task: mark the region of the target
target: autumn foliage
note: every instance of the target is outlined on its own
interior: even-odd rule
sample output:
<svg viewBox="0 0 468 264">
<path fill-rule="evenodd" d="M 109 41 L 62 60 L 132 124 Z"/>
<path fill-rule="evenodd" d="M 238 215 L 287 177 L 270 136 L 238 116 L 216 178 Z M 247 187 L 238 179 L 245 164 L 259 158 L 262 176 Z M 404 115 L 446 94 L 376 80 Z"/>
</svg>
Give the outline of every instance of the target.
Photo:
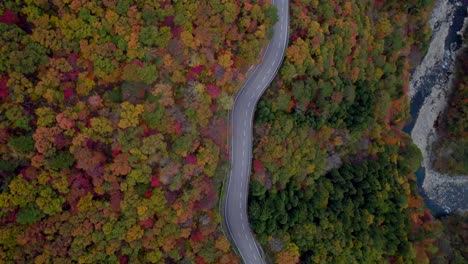
<svg viewBox="0 0 468 264">
<path fill-rule="evenodd" d="M 430 37 L 429 27 L 427 23 L 432 5 L 430 1 L 306 1 L 290 1 L 290 37 L 283 64 L 277 76 L 258 104 L 256 113 L 253 167 L 249 203 L 249 219 L 259 241 L 277 263 L 349 263 L 375 262 L 404 263 L 431 258 L 437 250 L 435 243 L 440 227 L 437 220 L 427 218 L 422 200 L 418 195 L 412 175 L 420 165 L 422 155 L 401 128 L 409 116 L 409 102 L 406 96 L 410 71 L 409 54 L 416 51 L 423 51 Z"/>
<path fill-rule="evenodd" d="M 131 0 L 105 1 L 1 1 L 0 6 L 0 243 L 0 263 L 21 262 L 137 263 L 238 263 L 221 231 L 217 204 L 220 183 L 225 176 L 225 168 L 219 164 L 227 160 L 226 133 L 226 116 L 233 103 L 233 93 L 241 86 L 245 72 L 255 61 L 261 47 L 266 44 L 269 31 L 275 19 L 275 11 L 269 1 L 137 1 Z"/>
</svg>

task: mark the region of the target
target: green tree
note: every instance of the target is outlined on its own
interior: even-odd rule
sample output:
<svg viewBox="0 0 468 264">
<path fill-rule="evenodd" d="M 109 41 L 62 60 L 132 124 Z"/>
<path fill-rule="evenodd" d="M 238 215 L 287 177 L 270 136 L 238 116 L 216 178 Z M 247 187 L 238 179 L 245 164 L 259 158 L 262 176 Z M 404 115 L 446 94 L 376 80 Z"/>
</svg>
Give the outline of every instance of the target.
<svg viewBox="0 0 468 264">
<path fill-rule="evenodd" d="M 48 166 L 53 169 L 66 169 L 71 167 L 75 161 L 74 157 L 70 152 L 66 151 L 61 151 L 47 161 Z"/>
<path fill-rule="evenodd" d="M 8 146 L 14 150 L 21 153 L 31 152 L 35 151 L 34 142 L 33 138 L 30 136 L 19 136 L 17 137 L 10 137 L 8 141 Z"/>
<path fill-rule="evenodd" d="M 36 222 L 42 219 L 45 215 L 33 204 L 28 204 L 26 207 L 20 208 L 16 216 L 16 221 L 20 224 L 31 224 Z"/>
<path fill-rule="evenodd" d="M 160 42 L 158 40 L 160 37 L 158 33 L 158 28 L 155 26 L 146 26 L 148 27 L 143 27 L 139 34 L 139 38 L 141 43 L 146 46 L 150 47 L 155 45 Z"/>
</svg>

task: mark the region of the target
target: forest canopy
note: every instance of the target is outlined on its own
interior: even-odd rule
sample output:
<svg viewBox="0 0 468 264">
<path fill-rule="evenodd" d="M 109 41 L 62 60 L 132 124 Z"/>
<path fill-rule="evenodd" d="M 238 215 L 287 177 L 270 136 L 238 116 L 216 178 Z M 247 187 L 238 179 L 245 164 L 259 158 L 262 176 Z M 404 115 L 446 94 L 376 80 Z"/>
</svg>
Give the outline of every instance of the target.
<svg viewBox="0 0 468 264">
<path fill-rule="evenodd" d="M 228 172 L 227 115 L 233 104 L 233 96 L 244 83 L 248 70 L 257 60 L 272 33 L 272 26 L 278 18 L 271 1 L 198 0 L 57 0 L 21 1 L 5 0 L 0 6 L 0 263 L 58 263 L 239 263 L 222 231 L 218 206 L 222 182 Z M 253 169 L 250 188 L 249 211 L 251 224 L 266 253 L 277 263 L 407 262 L 425 263 L 439 253 L 435 243 L 440 227 L 418 197 L 413 174 L 420 162 L 421 154 L 401 130 L 409 116 L 407 90 L 411 64 L 408 55 L 424 53 L 431 33 L 426 21 L 433 1 L 357 1 L 291 0 L 290 5 L 290 37 L 283 64 L 276 79 L 258 104 L 256 115 Z M 457 260 L 466 253 L 457 249 L 452 256 Z M 456 236 L 452 242 L 458 246 L 464 237 Z"/>
<path fill-rule="evenodd" d="M 276 10 L 270 3 L 263 1 L 130 0 L 52 1 L 0 1 L 0 263 L 58 262 L 97 263 L 238 263 L 220 226 L 221 220 L 217 205 L 220 188 L 227 167 L 226 128 L 227 111 L 232 107 L 233 95 L 243 83 L 247 69 L 256 61 L 261 49 L 267 42 L 276 19 Z"/>
<path fill-rule="evenodd" d="M 440 224 L 433 219 L 418 195 L 413 174 L 421 164 L 421 152 L 401 130 L 409 116 L 409 103 L 407 92 L 411 66 L 409 54 L 424 53 L 430 36 L 430 31 L 427 23 L 432 5 L 431 1 L 312 1 L 290 0 L 290 38 L 284 62 L 277 76 L 258 104 L 255 123 L 254 164 L 250 185 L 249 216 L 254 232 L 268 254 L 275 263 L 346 263 L 359 262 L 422 263 L 437 252 L 433 239 L 438 235 Z"/>
</svg>

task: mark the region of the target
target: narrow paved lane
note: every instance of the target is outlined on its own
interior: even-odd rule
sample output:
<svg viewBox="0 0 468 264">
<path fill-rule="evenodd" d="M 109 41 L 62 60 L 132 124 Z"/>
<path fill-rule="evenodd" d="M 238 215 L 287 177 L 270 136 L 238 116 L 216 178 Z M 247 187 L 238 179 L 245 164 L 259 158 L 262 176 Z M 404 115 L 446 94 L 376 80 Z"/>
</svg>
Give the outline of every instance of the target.
<svg viewBox="0 0 468 264">
<path fill-rule="evenodd" d="M 255 111 L 255 107 L 260 97 L 269 85 L 275 76 L 281 64 L 288 41 L 289 15 L 288 4 L 288 0 L 273 0 L 273 4 L 278 8 L 278 21 L 274 27 L 274 34 L 268 45 L 264 56 L 261 63 L 257 66 L 251 76 L 246 82 L 244 86 L 237 96 L 234 105 L 231 117 L 232 136 L 231 145 L 231 167 L 225 201 L 224 220 L 230 235 L 235 244 L 238 249 L 243 260 L 246 264 L 261 263 L 266 263 L 262 258 L 261 247 L 257 244 L 248 222 L 247 205 L 249 178 L 251 170 L 252 150 L 252 136 L 253 116 Z"/>
</svg>

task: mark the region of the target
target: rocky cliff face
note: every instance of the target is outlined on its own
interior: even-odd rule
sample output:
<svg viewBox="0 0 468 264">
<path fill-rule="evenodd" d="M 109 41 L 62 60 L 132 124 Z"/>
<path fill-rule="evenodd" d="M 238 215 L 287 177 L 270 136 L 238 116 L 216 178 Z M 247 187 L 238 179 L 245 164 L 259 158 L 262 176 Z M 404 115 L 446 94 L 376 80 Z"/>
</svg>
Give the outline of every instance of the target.
<svg viewBox="0 0 468 264">
<path fill-rule="evenodd" d="M 432 169 L 431 165 L 432 153 L 431 145 L 438 138 L 434 127 L 434 123 L 441 112 L 446 108 L 448 96 L 451 88 L 454 55 L 455 57 L 456 42 L 446 41 L 454 38 L 449 35 L 455 25 L 453 24 L 456 11 L 461 8 L 467 8 L 466 4 L 464 5 L 463 0 L 458 1 L 440 0 L 435 8 L 431 17 L 430 24 L 433 30 L 433 34 L 428 51 L 422 62 L 415 70 L 412 76 L 410 84 L 409 95 L 412 100 L 412 104 L 416 102 L 416 97 L 425 98 L 420 109 L 413 129 L 411 135 L 415 144 L 421 149 L 424 159 L 422 166 L 426 169 L 422 187 L 427 198 L 434 204 L 448 214 L 458 210 L 464 211 L 468 211 L 468 176 L 452 177 L 438 173 Z"/>
</svg>

